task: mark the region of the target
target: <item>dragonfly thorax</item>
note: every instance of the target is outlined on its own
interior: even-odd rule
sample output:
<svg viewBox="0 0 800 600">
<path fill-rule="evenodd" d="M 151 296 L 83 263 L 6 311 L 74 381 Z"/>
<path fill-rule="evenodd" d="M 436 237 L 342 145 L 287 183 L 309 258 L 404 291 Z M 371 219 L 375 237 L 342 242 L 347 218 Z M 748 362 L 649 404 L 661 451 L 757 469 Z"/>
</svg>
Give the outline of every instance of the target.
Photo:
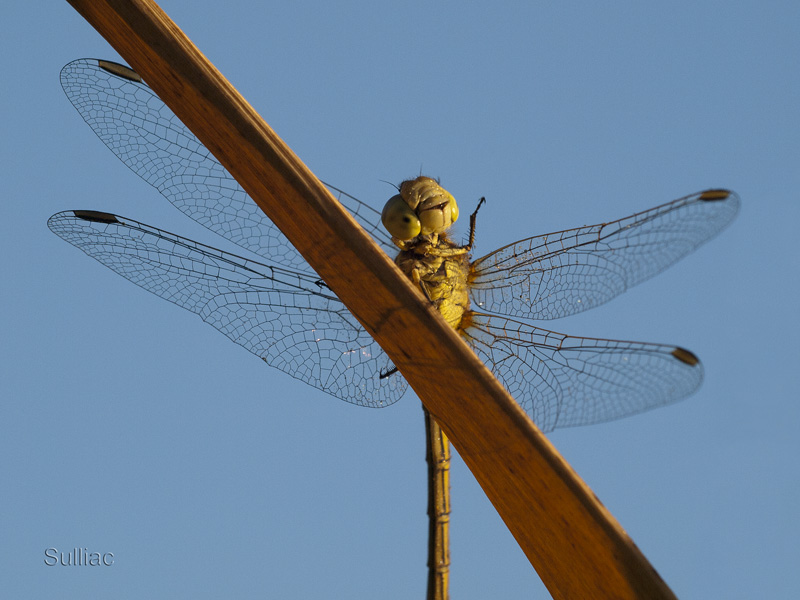
<svg viewBox="0 0 800 600">
<path fill-rule="evenodd" d="M 420 240 L 417 244 L 409 245 L 398 254 L 395 261 L 399 268 L 418 286 L 451 326 L 458 329 L 465 314 L 469 309 L 468 283 L 469 263 L 468 248 L 455 244 L 445 234 L 441 234 L 434 245 L 428 240 Z"/>
</svg>

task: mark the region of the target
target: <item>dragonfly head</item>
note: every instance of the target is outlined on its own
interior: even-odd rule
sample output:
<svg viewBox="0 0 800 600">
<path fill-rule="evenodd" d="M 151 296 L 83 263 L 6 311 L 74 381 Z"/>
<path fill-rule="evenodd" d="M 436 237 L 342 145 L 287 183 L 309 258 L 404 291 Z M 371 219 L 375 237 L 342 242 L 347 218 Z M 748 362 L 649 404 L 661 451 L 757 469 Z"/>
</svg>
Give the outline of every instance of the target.
<svg viewBox="0 0 800 600">
<path fill-rule="evenodd" d="M 388 200 L 382 212 L 382 222 L 390 234 L 399 240 L 408 241 L 418 236 L 444 233 L 458 218 L 458 208 L 455 198 L 434 180 L 428 177 L 421 176 L 400 184 L 399 193 Z"/>
</svg>

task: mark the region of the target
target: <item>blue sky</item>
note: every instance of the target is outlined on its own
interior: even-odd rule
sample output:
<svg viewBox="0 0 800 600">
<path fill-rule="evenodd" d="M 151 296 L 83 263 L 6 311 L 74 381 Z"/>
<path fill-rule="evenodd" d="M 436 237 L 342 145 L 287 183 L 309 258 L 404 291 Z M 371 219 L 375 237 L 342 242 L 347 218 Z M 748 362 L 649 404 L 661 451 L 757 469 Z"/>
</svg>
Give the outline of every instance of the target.
<svg viewBox="0 0 800 600">
<path fill-rule="evenodd" d="M 743 211 L 729 230 L 669 271 L 595 310 L 544 326 L 566 333 L 679 344 L 699 354 L 707 378 L 699 393 L 683 403 L 615 423 L 555 432 L 549 436 L 681 598 L 791 598 L 798 587 L 800 477 L 796 463 L 798 425 L 798 254 L 792 241 L 800 221 L 800 41 L 800 7 L 794 2 L 696 2 L 603 4 L 521 3 L 473 7 L 458 3 L 309 3 L 279 7 L 253 3 L 164 1 L 161 5 L 318 175 L 379 208 L 392 191 L 386 184 L 423 172 L 440 178 L 467 211 L 484 195 L 476 255 L 530 235 L 609 220 L 709 187 L 729 187 L 742 195 Z M 131 285 L 50 234 L 45 222 L 52 213 L 69 208 L 100 208 L 212 244 L 231 247 L 180 214 L 111 155 L 72 109 L 57 83 L 60 67 L 77 57 L 119 58 L 67 3 L 4 5 L 1 169 L 6 197 L 1 205 L 3 343 L 0 348 L 0 475 L 3 481 L 0 568 L 8 597 L 299 597 L 406 598 L 424 595 L 426 536 L 423 422 L 419 401 L 410 393 L 393 407 L 376 411 L 346 404 L 268 367 L 193 316 Z M 547 592 L 466 467 L 456 458 L 452 475 L 452 597 L 531 598 Z M 115 553 L 109 568 L 46 567 L 47 547 Z"/>
</svg>

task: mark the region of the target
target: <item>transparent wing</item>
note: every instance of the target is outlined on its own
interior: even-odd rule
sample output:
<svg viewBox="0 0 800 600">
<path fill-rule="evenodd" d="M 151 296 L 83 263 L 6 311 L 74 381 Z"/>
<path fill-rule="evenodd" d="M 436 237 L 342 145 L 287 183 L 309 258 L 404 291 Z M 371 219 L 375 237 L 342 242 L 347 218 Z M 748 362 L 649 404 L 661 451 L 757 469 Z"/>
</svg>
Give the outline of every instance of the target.
<svg viewBox="0 0 800 600">
<path fill-rule="evenodd" d="M 399 373 L 383 378 L 379 375 L 395 368 L 386 354 L 323 282 L 311 275 L 262 264 L 227 253 L 119 216 L 92 211 L 68 211 L 54 214 L 47 223 L 52 231 L 114 271 L 145 289 L 194 313 L 267 363 L 313 386 L 351 403 L 374 407 L 388 406 L 401 397 L 408 385 Z"/>
<path fill-rule="evenodd" d="M 61 71 L 61 84 L 68 98 L 96 134 L 124 163 L 189 217 L 242 247 L 275 263 L 297 270 L 310 271 L 310 267 L 280 231 L 264 214 L 229 173 L 177 117 L 131 69 L 111 62 L 92 59 L 81 59 L 68 64 Z M 353 197 L 332 186 L 328 186 L 355 218 L 388 253 L 397 252 L 390 238 L 380 227 L 380 213 Z"/>
<path fill-rule="evenodd" d="M 616 221 L 527 238 L 499 249 L 473 262 L 471 292 L 474 306 L 486 311 L 535 319 L 554 319 L 580 312 L 607 302 L 622 292 L 662 271 L 716 235 L 732 221 L 738 211 L 740 202 L 737 195 L 726 190 L 707 190 Z"/>
<path fill-rule="evenodd" d="M 575 337 L 557 333 L 505 318 L 475 313 L 472 317 L 472 325 L 462 333 L 470 345 L 543 431 L 550 431 L 556 428 L 591 424 L 621 418 L 678 401 L 692 394 L 701 385 L 703 374 L 702 366 L 691 352 L 675 346 Z"/>
</svg>

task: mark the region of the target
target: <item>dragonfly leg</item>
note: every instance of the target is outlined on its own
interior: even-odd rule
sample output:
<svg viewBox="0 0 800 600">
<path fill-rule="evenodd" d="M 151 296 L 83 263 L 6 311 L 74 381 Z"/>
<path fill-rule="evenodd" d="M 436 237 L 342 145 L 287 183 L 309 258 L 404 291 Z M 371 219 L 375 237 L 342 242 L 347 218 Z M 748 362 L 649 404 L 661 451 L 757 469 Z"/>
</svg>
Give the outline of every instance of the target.
<svg viewBox="0 0 800 600">
<path fill-rule="evenodd" d="M 481 197 L 475 210 L 470 217 L 470 231 L 468 244 L 464 247 L 468 250 L 471 250 L 474 242 L 477 214 L 482 205 L 486 202 L 485 197 Z"/>
</svg>

